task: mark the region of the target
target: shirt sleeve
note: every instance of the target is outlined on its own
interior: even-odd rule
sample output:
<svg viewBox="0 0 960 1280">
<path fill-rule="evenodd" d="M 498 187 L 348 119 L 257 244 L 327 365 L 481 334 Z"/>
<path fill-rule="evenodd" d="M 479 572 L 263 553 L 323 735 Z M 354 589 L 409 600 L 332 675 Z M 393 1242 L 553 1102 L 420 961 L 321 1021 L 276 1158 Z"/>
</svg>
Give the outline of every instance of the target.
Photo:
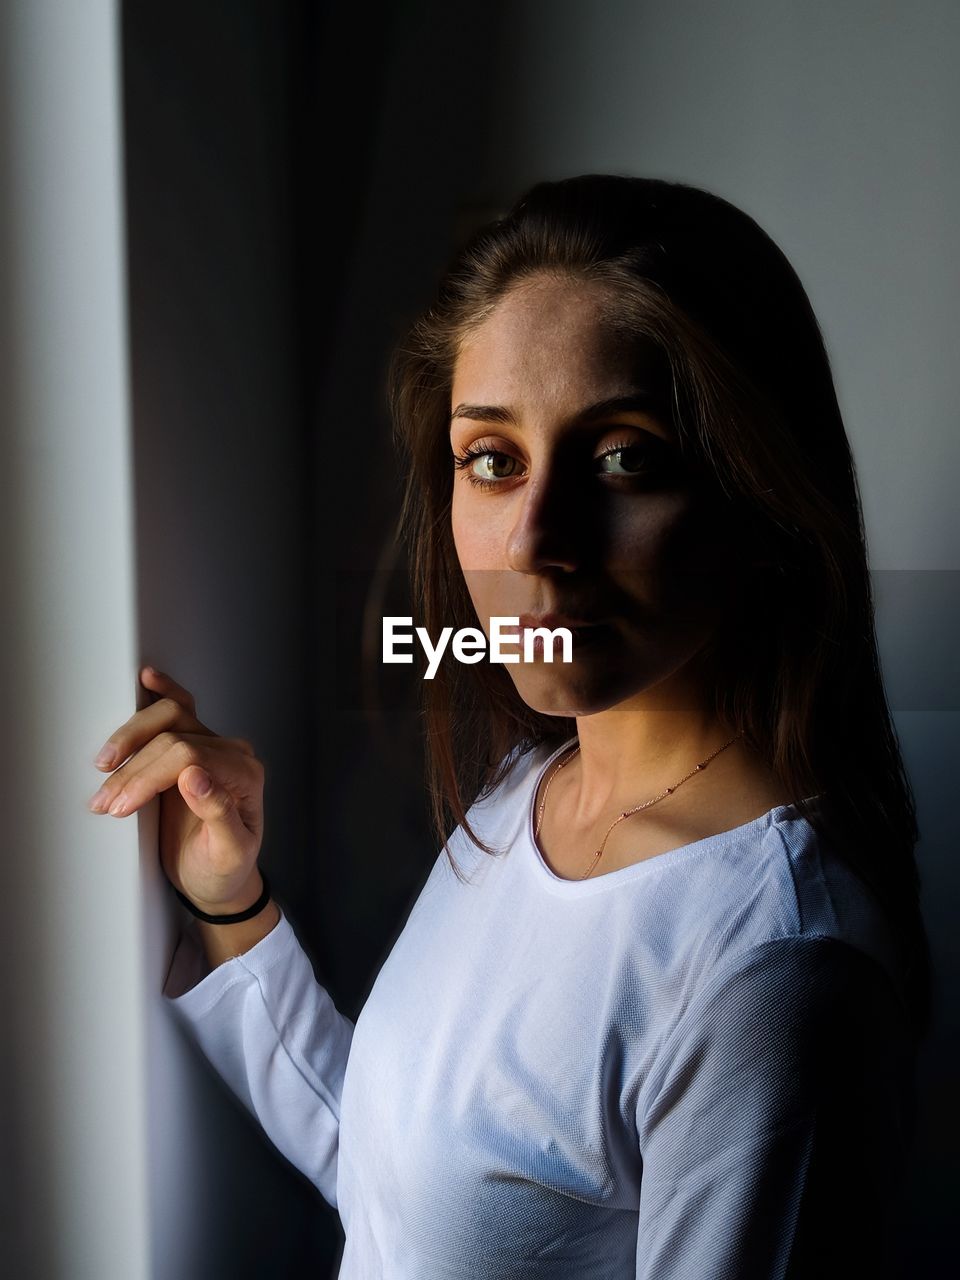
<svg viewBox="0 0 960 1280">
<path fill-rule="evenodd" d="M 257 1121 L 277 1149 L 312 1182 L 335 1209 L 341 1090 L 355 1025 L 338 1011 L 328 991 L 316 980 L 311 963 L 281 908 L 279 921 L 267 935 L 246 952 L 208 970 L 201 943 L 191 923 L 181 932 L 162 991 L 171 1009 L 228 1086 Z"/>
<path fill-rule="evenodd" d="M 670 1033 L 641 1091 L 637 1114 L 642 1163 L 636 1280 L 850 1280 L 853 1276 L 891 1277 L 894 1257 L 893 1236 L 902 1170 L 913 1131 L 913 1056 L 899 995 L 886 971 L 869 956 L 842 940 L 818 935 L 775 939 L 750 948 L 712 974 Z"/>
</svg>

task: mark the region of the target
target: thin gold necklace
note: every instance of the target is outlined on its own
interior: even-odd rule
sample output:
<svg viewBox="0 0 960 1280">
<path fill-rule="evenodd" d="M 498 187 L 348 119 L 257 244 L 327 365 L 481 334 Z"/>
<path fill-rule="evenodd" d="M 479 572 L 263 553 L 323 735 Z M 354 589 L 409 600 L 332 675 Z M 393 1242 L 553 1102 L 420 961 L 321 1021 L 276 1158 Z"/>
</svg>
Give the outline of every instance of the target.
<svg viewBox="0 0 960 1280">
<path fill-rule="evenodd" d="M 613 828 L 626 818 L 639 811 L 647 808 L 670 794 L 686 780 L 707 766 L 712 759 L 739 738 L 744 736 L 743 730 L 720 747 L 677 782 L 667 788 L 655 797 L 621 813 L 617 819 L 612 823 L 586 871 L 578 879 L 588 878 L 602 854 L 609 835 Z M 557 773 L 570 762 L 580 749 L 579 742 L 568 757 L 557 765 L 548 781 L 538 808 L 538 814 L 535 829 L 535 839 L 539 836 L 547 794 Z"/>
</svg>

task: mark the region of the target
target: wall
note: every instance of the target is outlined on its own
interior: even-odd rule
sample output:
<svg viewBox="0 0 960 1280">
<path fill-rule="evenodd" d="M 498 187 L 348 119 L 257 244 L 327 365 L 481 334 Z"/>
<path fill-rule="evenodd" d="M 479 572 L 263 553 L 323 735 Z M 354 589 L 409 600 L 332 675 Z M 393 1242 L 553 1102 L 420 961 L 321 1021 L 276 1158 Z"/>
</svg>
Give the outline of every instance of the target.
<svg viewBox="0 0 960 1280">
<path fill-rule="evenodd" d="M 100 0 L 80 7 L 21 1 L 0 8 L 0 374 L 3 456 L 0 478 L 0 592 L 3 602 L 0 678 L 3 717 L 4 923 L 0 933 L 0 1002 L 5 1014 L 0 1060 L 0 1142 L 3 1152 L 0 1228 L 4 1274 L 18 1279 L 143 1280 L 149 1275 L 148 1150 L 142 1087 L 146 1065 L 141 948 L 141 880 L 135 828 L 93 816 L 85 804 L 99 784 L 93 758 L 108 733 L 125 719 L 133 705 L 136 643 L 122 214 L 122 140 L 115 5 Z"/>
</svg>

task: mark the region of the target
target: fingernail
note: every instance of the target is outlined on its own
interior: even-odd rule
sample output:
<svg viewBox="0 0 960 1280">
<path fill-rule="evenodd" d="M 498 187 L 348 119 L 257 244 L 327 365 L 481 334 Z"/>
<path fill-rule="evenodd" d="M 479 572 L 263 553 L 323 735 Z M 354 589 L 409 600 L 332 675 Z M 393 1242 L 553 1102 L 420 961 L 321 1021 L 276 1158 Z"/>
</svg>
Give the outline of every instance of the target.
<svg viewBox="0 0 960 1280">
<path fill-rule="evenodd" d="M 100 767 L 109 767 L 114 762 L 117 752 L 115 747 L 109 746 L 104 746 L 96 757 L 95 764 Z"/>
<path fill-rule="evenodd" d="M 199 769 L 192 774 L 188 784 L 190 791 L 196 795 L 202 797 L 208 794 L 212 788 L 212 783 L 210 777 L 203 771 Z"/>
<path fill-rule="evenodd" d="M 124 812 L 127 806 L 127 799 L 122 793 L 115 801 L 108 811 L 110 816 L 119 816 Z"/>
<path fill-rule="evenodd" d="M 102 812 L 106 800 L 107 788 L 105 787 L 99 790 L 93 795 L 88 803 L 90 810 L 94 812 Z"/>
</svg>

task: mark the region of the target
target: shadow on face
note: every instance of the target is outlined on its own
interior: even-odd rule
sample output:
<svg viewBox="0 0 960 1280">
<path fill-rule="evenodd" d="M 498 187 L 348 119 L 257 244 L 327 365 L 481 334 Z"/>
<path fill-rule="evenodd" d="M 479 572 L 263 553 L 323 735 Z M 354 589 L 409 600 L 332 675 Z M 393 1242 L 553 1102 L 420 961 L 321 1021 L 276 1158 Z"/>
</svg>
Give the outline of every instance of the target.
<svg viewBox="0 0 960 1280">
<path fill-rule="evenodd" d="M 685 462 L 672 421 L 669 373 L 653 345 L 627 341 L 609 326 L 610 287 L 594 282 L 540 275 L 514 286 L 460 347 L 452 381 L 450 443 L 455 469 L 451 515 L 454 544 L 479 624 L 489 637 L 491 617 L 555 614 L 592 625 L 574 633 L 572 662 L 546 661 L 543 654 L 506 667 L 522 699 L 538 712 L 561 716 L 589 714 L 646 694 L 685 703 L 691 696 L 684 670 L 735 602 L 743 561 L 741 538 L 708 481 Z"/>
</svg>

